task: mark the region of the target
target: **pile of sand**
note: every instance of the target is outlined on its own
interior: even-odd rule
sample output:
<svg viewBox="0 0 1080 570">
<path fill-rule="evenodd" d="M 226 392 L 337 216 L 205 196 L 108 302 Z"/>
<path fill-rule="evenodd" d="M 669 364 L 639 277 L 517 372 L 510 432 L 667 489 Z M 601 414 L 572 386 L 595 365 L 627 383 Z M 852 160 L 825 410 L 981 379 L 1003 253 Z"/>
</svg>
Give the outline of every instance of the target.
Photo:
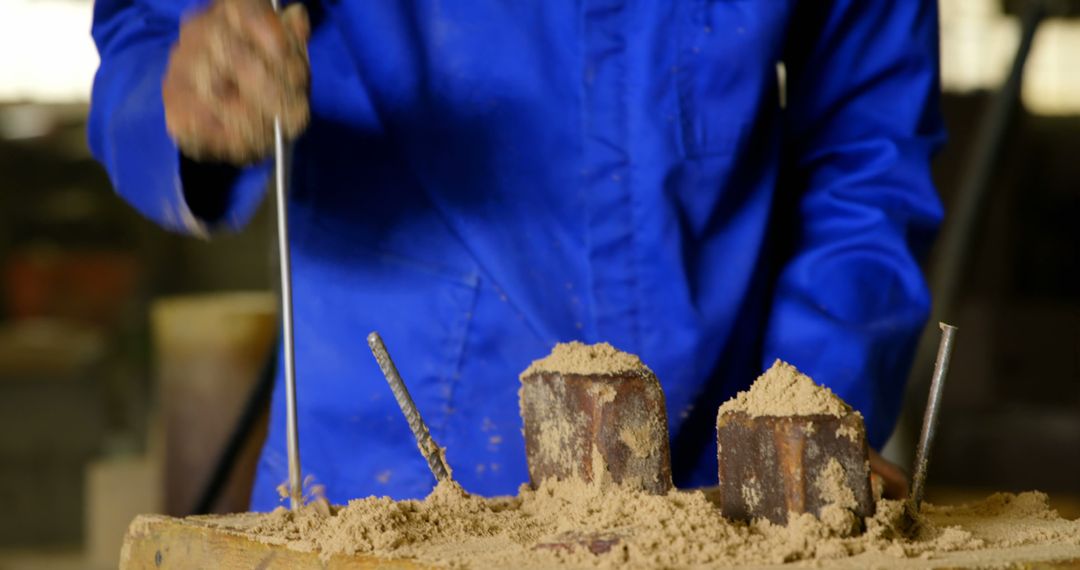
<svg viewBox="0 0 1080 570">
<path fill-rule="evenodd" d="M 798 371 L 794 366 L 778 359 L 771 367 L 756 380 L 749 390 L 740 392 L 733 398 L 720 406 L 719 413 L 734 412 L 742 412 L 752 417 L 771 416 L 829 415 L 838 417 L 851 412 L 852 408 L 827 388 L 817 384 L 808 376 Z"/>
<path fill-rule="evenodd" d="M 367 554 L 385 558 L 404 558 L 436 566 L 458 568 L 703 568 L 829 561 L 830 567 L 927 567 L 928 559 L 954 566 L 999 565 L 1011 557 L 1028 560 L 1080 554 L 1080 521 L 1066 521 L 1050 508 L 1043 493 L 996 494 L 980 502 L 956 507 L 924 506 L 912 525 L 901 502 L 879 500 L 875 516 L 865 519 L 865 533 L 856 536 L 853 492 L 845 485 L 843 467 L 834 459 L 814 482 L 831 503 L 819 519 L 809 514 L 792 515 L 786 527 L 760 520 L 747 524 L 726 520 L 704 491 L 673 491 L 664 495 L 652 495 L 622 486 L 583 482 L 579 479 L 543 481 L 537 490 L 524 485 L 517 496 L 488 499 L 469 495 L 454 484 L 441 484 L 424 500 L 397 501 L 375 497 L 353 501 L 341 508 L 318 502 L 294 513 L 282 508 L 271 513 L 192 518 L 188 521 L 301 551 L 318 552 L 325 560 L 335 555 Z M 754 415 L 843 415 L 852 408 L 791 366 L 778 360 L 751 388 L 723 406 L 720 411 L 739 411 Z M 612 374 L 647 370 L 638 358 L 605 345 L 569 344 L 557 346 L 549 357 L 535 362 L 522 376 L 537 372 Z"/>
<path fill-rule="evenodd" d="M 535 361 L 520 375 L 523 377 L 539 373 L 554 373 L 588 375 L 609 375 L 643 373 L 653 374 L 636 355 L 620 351 L 608 343 L 586 344 L 576 341 L 565 343 L 558 343 L 547 357 Z"/>
<path fill-rule="evenodd" d="M 425 501 L 393 501 L 386 498 L 361 499 L 329 511 L 309 507 L 295 514 L 283 508 L 268 514 L 194 518 L 194 522 L 233 531 L 260 541 L 330 555 L 362 553 L 457 568 L 549 568 L 560 565 L 571 567 L 677 567 L 681 568 L 776 564 L 798 561 L 826 560 L 854 567 L 889 566 L 938 558 L 947 553 L 959 553 L 954 559 L 970 565 L 999 562 L 1000 548 L 1026 546 L 1080 548 L 1080 522 L 1064 520 L 1051 509 L 1044 493 L 997 494 L 977 503 L 950 508 L 925 505 L 912 538 L 904 538 L 902 502 L 880 501 L 876 515 L 866 520 L 867 531 L 861 536 L 848 537 L 808 514 L 794 517 L 786 528 L 760 520 L 750 525 L 730 522 L 722 517 L 703 491 L 675 491 L 662 497 L 572 482 L 548 482 L 535 491 L 524 487 L 517 497 L 488 499 L 467 495 L 454 485 L 440 485 Z"/>
</svg>

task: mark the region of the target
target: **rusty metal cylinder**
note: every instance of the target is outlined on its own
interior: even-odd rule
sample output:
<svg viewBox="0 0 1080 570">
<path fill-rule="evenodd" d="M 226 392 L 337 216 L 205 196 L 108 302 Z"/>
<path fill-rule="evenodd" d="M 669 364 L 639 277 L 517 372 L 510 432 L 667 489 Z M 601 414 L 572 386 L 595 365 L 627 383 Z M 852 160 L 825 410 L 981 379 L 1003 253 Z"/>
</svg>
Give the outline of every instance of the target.
<svg viewBox="0 0 1080 570">
<path fill-rule="evenodd" d="M 520 403 L 530 478 L 534 488 L 546 479 L 569 480 L 576 478 L 595 485 L 617 485 L 654 494 L 663 494 L 672 489 L 668 428 L 664 394 L 655 376 L 646 367 L 637 370 L 608 374 L 579 374 L 544 371 L 528 372 L 521 377 Z"/>
<path fill-rule="evenodd" d="M 861 416 L 853 411 L 842 415 L 752 416 L 739 412 L 723 412 L 718 415 L 717 428 L 719 489 L 715 495 L 723 516 L 735 520 L 767 519 L 778 524 L 786 524 L 790 513 L 810 513 L 821 518 L 826 507 L 835 505 L 853 514 L 856 525 L 874 512 L 865 431 Z"/>
</svg>

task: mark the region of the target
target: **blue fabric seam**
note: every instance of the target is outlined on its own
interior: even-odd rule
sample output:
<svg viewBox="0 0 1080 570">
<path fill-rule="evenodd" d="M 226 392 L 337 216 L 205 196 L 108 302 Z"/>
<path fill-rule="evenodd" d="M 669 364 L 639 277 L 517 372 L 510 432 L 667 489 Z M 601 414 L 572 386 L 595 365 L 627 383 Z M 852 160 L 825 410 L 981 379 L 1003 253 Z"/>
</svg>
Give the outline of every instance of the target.
<svg viewBox="0 0 1080 570">
<path fill-rule="evenodd" d="M 443 415 L 443 420 L 437 429 L 444 434 L 448 430 L 450 417 L 455 413 L 455 396 L 461 380 L 461 374 L 470 330 L 480 289 L 479 277 L 475 277 L 473 285 L 469 287 L 470 293 L 467 309 L 454 333 L 448 339 L 452 355 L 455 355 L 448 380 L 447 413 Z M 444 442 L 445 446 L 450 442 Z"/>
</svg>

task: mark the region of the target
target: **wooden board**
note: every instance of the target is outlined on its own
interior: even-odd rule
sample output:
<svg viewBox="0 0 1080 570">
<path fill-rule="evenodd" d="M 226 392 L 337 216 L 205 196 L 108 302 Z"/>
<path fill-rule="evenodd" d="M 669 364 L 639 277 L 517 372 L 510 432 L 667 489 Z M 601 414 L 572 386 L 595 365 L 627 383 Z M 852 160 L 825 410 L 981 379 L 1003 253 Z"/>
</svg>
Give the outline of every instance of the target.
<svg viewBox="0 0 1080 570">
<path fill-rule="evenodd" d="M 157 391 L 162 424 L 163 513 L 180 516 L 194 513 L 198 502 L 267 362 L 268 355 L 274 350 L 278 327 L 276 296 L 268 292 L 232 292 L 156 299 L 151 309 L 151 322 L 155 351 Z M 248 507 L 255 472 L 265 435 L 266 416 L 262 416 L 245 442 L 215 504 L 209 506 L 209 513 L 227 513 L 243 510 Z"/>
<path fill-rule="evenodd" d="M 159 570 L 205 568 L 225 570 L 436 570 L 436 568 L 407 560 L 383 559 L 366 555 L 336 556 L 324 563 L 317 553 L 294 551 L 283 546 L 260 543 L 237 533 L 186 520 L 157 515 L 141 515 L 129 527 L 120 556 L 120 570 Z M 981 561 L 974 563 L 962 552 L 946 554 L 931 560 L 914 558 L 890 560 L 889 567 L 918 569 L 933 568 L 940 570 L 967 570 L 986 566 L 988 560 L 994 560 L 993 567 L 1029 570 L 1080 570 L 1080 546 L 1063 546 L 1054 553 L 1040 552 L 1038 547 L 1022 547 L 983 551 Z M 867 560 L 857 557 L 812 563 L 818 568 L 866 568 Z M 791 565 L 754 567 L 786 570 L 800 565 Z"/>
<path fill-rule="evenodd" d="M 336 556 L 324 563 L 317 553 L 295 551 L 279 545 L 264 544 L 224 530 L 190 523 L 180 519 L 157 515 L 142 515 L 135 519 L 128 530 L 120 556 L 120 570 L 186 570 L 196 568 L 214 568 L 222 570 L 316 570 L 431 570 L 431 568 L 405 560 L 390 560 L 361 555 L 349 556 Z"/>
</svg>

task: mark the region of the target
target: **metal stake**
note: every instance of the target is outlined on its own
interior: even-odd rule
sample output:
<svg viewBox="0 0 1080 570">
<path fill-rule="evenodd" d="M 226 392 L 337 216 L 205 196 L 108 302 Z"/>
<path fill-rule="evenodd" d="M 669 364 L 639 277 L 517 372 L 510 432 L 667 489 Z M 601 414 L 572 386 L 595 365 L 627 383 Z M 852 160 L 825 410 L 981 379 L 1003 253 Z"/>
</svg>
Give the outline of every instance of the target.
<svg viewBox="0 0 1080 570">
<path fill-rule="evenodd" d="M 288 469 L 288 481 L 290 504 L 291 510 L 298 510 L 302 505 L 302 488 L 297 417 L 293 313 L 292 298 L 291 266 L 288 233 L 287 193 L 288 175 L 288 147 L 285 141 L 280 115 L 274 117 L 275 160 L 275 191 L 277 211 L 278 247 L 281 288 L 282 337 L 283 343 L 284 367 L 286 398 L 286 426 Z M 275 11 L 280 11 L 280 0 L 270 0 Z"/>
<path fill-rule="evenodd" d="M 935 436 L 941 403 L 941 397 L 950 362 L 951 354 L 957 327 L 943 323 L 939 323 L 942 334 L 924 416 L 920 438 L 916 454 L 911 499 L 914 512 L 918 512 L 923 498 L 931 446 Z"/>
<path fill-rule="evenodd" d="M 451 471 L 446 462 L 443 450 L 434 441 L 386 348 L 378 332 L 371 332 L 367 338 L 369 346 L 377 362 L 387 381 L 398 404 L 402 411 L 417 442 L 418 448 L 427 461 L 430 469 L 439 482 L 451 480 Z"/>
</svg>

